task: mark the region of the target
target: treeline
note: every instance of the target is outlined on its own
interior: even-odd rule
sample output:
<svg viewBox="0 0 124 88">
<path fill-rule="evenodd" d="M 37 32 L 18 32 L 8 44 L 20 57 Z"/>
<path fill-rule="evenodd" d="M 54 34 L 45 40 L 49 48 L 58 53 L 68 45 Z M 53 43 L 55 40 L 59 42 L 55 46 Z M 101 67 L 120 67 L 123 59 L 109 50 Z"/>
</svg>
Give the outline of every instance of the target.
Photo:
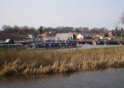
<svg viewBox="0 0 124 88">
<path fill-rule="evenodd" d="M 122 28 L 114 28 L 116 29 L 111 31 L 113 35 L 113 36 L 117 37 L 121 37 L 124 38 L 124 29 Z"/>
<path fill-rule="evenodd" d="M 73 32 L 86 33 L 95 33 L 106 32 L 109 30 L 105 28 L 94 28 L 90 29 L 87 27 L 81 27 L 77 28 L 71 27 L 58 27 L 54 28 L 50 27 L 45 27 L 41 26 L 38 28 L 37 29 L 33 27 L 29 27 L 25 26 L 20 27 L 16 25 L 12 27 L 13 26 L 5 25 L 2 27 L 2 31 L 0 31 L 1 34 L 19 34 L 23 35 L 32 34 L 36 35 L 37 34 L 46 32 L 44 33 L 52 32 L 59 33 L 63 33 Z"/>
<path fill-rule="evenodd" d="M 3 34 L 12 34 L 21 35 L 34 34 L 32 35 L 38 34 L 38 32 L 35 28 L 31 27 L 30 28 L 26 26 L 21 27 L 17 26 L 14 26 L 12 27 L 8 25 L 4 25 L 2 28 L 2 31 L 0 33 Z"/>
<path fill-rule="evenodd" d="M 104 36 L 108 36 L 108 34 L 107 34 L 110 30 L 106 28 L 93 28 L 91 29 L 87 27 L 77 27 L 79 28 L 71 27 L 55 27 L 57 28 L 49 27 L 45 27 L 41 26 L 38 28 L 23 26 L 21 27 L 16 25 L 12 27 L 13 26 L 5 25 L 2 27 L 2 31 L 0 31 L 0 34 L 8 34 L 23 35 L 27 35 L 29 34 L 36 35 L 40 33 L 67 33 L 71 32 L 84 33 L 92 33 L 90 34 L 97 33 L 102 33 L 106 35 Z M 111 31 L 113 36 L 120 37 L 124 37 L 124 32 L 123 28 L 116 28 L 112 30 Z"/>
</svg>

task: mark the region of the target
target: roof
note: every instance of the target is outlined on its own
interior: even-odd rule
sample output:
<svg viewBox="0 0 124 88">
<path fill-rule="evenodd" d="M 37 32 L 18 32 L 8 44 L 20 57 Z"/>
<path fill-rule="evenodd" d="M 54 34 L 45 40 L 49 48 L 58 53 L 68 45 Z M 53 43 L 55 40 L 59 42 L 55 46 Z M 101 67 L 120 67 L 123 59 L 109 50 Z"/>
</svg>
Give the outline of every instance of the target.
<svg viewBox="0 0 124 88">
<path fill-rule="evenodd" d="M 57 33 L 55 37 L 55 39 L 60 39 L 64 40 L 70 38 L 74 37 L 73 36 L 73 33 Z"/>
</svg>

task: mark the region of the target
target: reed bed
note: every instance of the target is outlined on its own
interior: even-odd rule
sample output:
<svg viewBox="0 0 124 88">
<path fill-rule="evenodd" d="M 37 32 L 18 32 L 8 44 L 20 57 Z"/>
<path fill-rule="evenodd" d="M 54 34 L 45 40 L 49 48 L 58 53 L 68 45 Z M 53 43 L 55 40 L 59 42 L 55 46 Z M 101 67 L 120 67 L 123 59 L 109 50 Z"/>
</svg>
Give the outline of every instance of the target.
<svg viewBox="0 0 124 88">
<path fill-rule="evenodd" d="M 35 49 L 14 49 L 0 50 L 0 76 L 6 76 L 23 75 L 33 75 L 40 74 L 59 73 L 69 73 L 77 71 L 100 70 L 102 70 L 108 68 L 117 68 L 124 67 L 124 47 L 112 47 L 114 48 L 110 48 L 84 49 L 67 49 L 53 50 Z"/>
</svg>

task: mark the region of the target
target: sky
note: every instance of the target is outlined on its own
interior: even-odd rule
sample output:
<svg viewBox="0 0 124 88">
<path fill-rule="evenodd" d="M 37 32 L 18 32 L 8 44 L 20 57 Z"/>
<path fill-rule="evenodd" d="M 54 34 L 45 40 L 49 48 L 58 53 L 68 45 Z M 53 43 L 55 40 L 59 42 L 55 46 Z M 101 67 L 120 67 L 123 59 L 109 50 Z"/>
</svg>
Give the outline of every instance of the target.
<svg viewBox="0 0 124 88">
<path fill-rule="evenodd" d="M 36 28 L 40 26 L 51 27 L 65 26 L 80 27 L 90 27 L 88 28 L 99 27 L 99 28 L 104 27 L 110 29 L 116 28 L 114 27 L 119 24 L 119 22 L 122 12 L 124 12 L 124 0 L 0 0 L 0 29 L 2 29 L 2 26 L 6 24 L 6 25 L 15 26 L 13 25 L 24 26 L 34 27 Z"/>
</svg>

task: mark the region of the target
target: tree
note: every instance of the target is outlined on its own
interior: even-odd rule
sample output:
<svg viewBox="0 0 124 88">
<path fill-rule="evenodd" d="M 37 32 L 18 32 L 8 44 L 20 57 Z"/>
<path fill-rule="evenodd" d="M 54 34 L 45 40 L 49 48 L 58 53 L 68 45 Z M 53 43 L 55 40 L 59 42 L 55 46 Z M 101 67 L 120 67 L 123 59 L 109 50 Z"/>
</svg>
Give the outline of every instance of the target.
<svg viewBox="0 0 124 88">
<path fill-rule="evenodd" d="M 121 22 L 124 26 L 124 13 L 123 11 L 121 18 Z"/>
<path fill-rule="evenodd" d="M 38 34 L 38 30 L 36 30 L 36 29 L 32 27 L 30 28 L 26 26 L 24 26 L 20 27 L 16 25 L 12 27 L 8 25 L 5 25 L 1 28 L 3 29 L 2 34 L 11 34 L 15 35 L 13 34 L 20 35 L 29 35 L 27 34 L 37 35 Z"/>
<path fill-rule="evenodd" d="M 38 30 L 40 34 L 43 33 L 43 27 L 41 25 Z"/>
<path fill-rule="evenodd" d="M 12 27 L 8 25 L 4 25 L 2 28 L 5 34 L 9 34 L 12 33 Z"/>
<path fill-rule="evenodd" d="M 77 37 L 74 33 L 73 36 L 73 40 L 77 40 Z"/>
<path fill-rule="evenodd" d="M 75 32 L 80 33 L 81 33 L 81 29 L 77 28 L 76 28 Z"/>
</svg>

